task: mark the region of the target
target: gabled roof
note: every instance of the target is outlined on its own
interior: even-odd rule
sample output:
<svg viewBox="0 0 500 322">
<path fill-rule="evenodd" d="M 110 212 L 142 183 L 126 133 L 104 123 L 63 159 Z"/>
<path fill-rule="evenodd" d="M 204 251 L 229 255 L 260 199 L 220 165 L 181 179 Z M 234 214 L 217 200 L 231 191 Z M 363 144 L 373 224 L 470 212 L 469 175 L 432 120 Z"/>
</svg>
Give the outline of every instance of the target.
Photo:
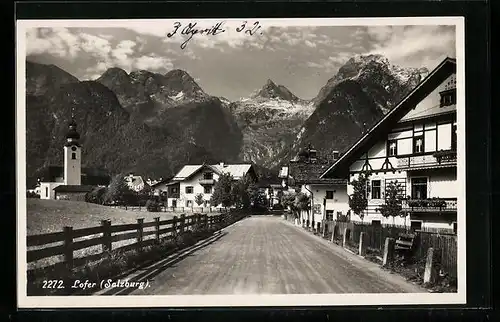
<svg viewBox="0 0 500 322">
<path fill-rule="evenodd" d="M 369 147 L 376 143 L 382 135 L 388 132 L 396 124 L 413 108 L 426 97 L 444 81 L 451 75 L 456 72 L 456 60 L 452 58 L 447 57 L 423 80 L 409 93 L 390 111 L 355 143 L 333 164 L 319 177 L 322 178 L 334 177 L 337 175 L 344 176 L 347 174 L 350 164 L 357 158 L 365 152 L 367 146 Z"/>
<path fill-rule="evenodd" d="M 181 181 L 185 180 L 189 178 L 203 169 L 209 169 L 213 171 L 218 174 L 227 173 L 233 176 L 234 179 L 240 179 L 245 175 L 251 170 L 252 166 L 251 164 L 222 164 L 210 165 L 204 164 L 202 165 L 185 165 L 174 177 L 171 181 Z"/>
</svg>

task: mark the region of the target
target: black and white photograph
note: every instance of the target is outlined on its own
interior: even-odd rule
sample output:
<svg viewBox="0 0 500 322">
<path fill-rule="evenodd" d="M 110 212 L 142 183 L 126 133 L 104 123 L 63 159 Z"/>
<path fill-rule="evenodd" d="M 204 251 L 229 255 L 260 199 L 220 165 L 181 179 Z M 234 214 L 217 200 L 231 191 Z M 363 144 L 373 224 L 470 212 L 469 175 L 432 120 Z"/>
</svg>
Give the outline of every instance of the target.
<svg viewBox="0 0 500 322">
<path fill-rule="evenodd" d="M 464 20 L 460 17 L 402 17 L 398 18 L 356 18 L 27 20 L 17 20 L 16 76 L 18 297 L 20 307 L 102 307 L 317 306 L 466 303 L 465 205 L 465 87 Z"/>
</svg>

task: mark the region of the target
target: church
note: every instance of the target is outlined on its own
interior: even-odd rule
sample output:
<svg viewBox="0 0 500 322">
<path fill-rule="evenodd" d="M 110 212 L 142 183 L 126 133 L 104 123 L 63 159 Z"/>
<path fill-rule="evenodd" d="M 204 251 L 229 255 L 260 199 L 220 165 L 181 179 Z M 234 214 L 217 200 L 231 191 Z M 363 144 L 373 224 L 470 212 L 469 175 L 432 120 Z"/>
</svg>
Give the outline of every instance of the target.
<svg viewBox="0 0 500 322">
<path fill-rule="evenodd" d="M 79 141 L 80 135 L 77 130 L 77 125 L 75 121 L 71 120 L 68 131 L 66 135 L 66 141 L 63 147 L 64 151 L 64 166 L 49 166 L 43 169 L 39 179 L 40 199 L 47 199 L 70 200 L 85 201 L 85 195 L 97 186 L 108 186 L 111 179 L 109 175 L 103 170 L 81 167 L 82 147 Z"/>
</svg>

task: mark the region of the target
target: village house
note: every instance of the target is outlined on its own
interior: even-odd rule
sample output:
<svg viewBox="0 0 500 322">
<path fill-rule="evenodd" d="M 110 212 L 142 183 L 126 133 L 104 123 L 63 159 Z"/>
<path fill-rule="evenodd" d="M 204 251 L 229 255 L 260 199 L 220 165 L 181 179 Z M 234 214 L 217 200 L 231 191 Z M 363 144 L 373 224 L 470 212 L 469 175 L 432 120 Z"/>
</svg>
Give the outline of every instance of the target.
<svg viewBox="0 0 500 322">
<path fill-rule="evenodd" d="M 141 191 L 145 188 L 146 184 L 143 179 L 142 176 L 135 175 L 131 173 L 124 177 L 124 178 L 129 188 L 130 189 L 136 192 L 140 192 Z"/>
<path fill-rule="evenodd" d="M 75 200 L 84 201 L 87 193 L 97 186 L 107 186 L 112 178 L 103 170 L 90 168 L 81 168 L 82 145 L 79 142 L 80 136 L 77 130 L 77 124 L 73 119 L 69 125 L 69 129 L 66 135 L 66 142 L 63 147 L 64 151 L 64 166 L 48 166 L 44 168 L 39 172 L 38 185 L 37 189 L 40 193 L 40 199 L 54 199 Z"/>
<path fill-rule="evenodd" d="M 226 164 L 222 163 L 211 165 L 206 164 L 198 165 L 186 165 L 171 179 L 160 182 L 152 186 L 156 195 L 162 195 L 166 197 L 167 201 L 166 206 L 171 208 L 216 207 L 221 205 L 210 205 L 210 199 L 212 195 L 214 187 L 220 175 L 225 174 L 230 174 L 234 180 L 239 180 L 248 175 L 256 182 L 257 176 L 253 166 L 250 164 Z M 203 203 L 199 206 L 194 199 L 199 193 L 203 196 Z"/>
<path fill-rule="evenodd" d="M 446 58 L 418 85 L 388 113 L 355 143 L 332 165 L 321 175 L 322 179 L 343 177 L 349 177 L 348 195 L 353 193 L 352 181 L 358 179 L 360 173 L 367 173 L 366 195 L 369 205 L 364 212 L 364 219 L 352 214 L 351 220 L 362 220 L 374 224 L 389 224 L 408 225 L 416 229 L 424 228 L 451 229 L 456 230 L 458 185 L 457 178 L 457 135 L 456 92 L 456 59 Z M 379 207 L 385 203 L 385 193 L 391 183 L 397 185 L 402 204 L 402 212 L 408 216 L 386 218 L 381 215 Z"/>
<path fill-rule="evenodd" d="M 320 176 L 339 156 L 339 152 L 334 152 L 331 158 L 322 157 L 318 155 L 316 150 L 309 146 L 308 148 L 300 152 L 297 159 L 291 160 L 286 170 L 282 170 L 281 177 L 286 173 L 288 186 L 297 192 L 301 192 L 308 196 L 311 201 L 310 211 L 301 211 L 299 221 L 302 226 L 313 229 L 320 229 L 325 221 L 342 220 L 346 216 L 349 209 L 347 190 L 347 180 L 343 178 L 320 178 Z"/>
</svg>

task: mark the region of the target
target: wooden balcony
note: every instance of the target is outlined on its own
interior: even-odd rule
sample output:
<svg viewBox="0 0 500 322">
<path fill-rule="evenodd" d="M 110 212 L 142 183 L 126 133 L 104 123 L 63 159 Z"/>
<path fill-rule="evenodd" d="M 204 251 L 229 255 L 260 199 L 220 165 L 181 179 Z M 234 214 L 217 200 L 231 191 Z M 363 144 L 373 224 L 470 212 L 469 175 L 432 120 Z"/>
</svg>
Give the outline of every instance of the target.
<svg viewBox="0 0 500 322">
<path fill-rule="evenodd" d="M 397 168 L 400 169 L 425 168 L 429 168 L 447 166 L 456 166 L 457 162 L 457 156 L 456 151 L 450 151 L 439 151 L 432 154 L 419 155 L 402 157 L 397 157 Z"/>
<path fill-rule="evenodd" d="M 402 211 L 407 212 L 411 212 L 440 213 L 457 212 L 457 198 L 433 198 L 429 199 L 402 199 Z"/>
<path fill-rule="evenodd" d="M 215 180 L 213 179 L 200 179 L 199 182 L 200 185 L 213 185 L 215 184 Z"/>
</svg>

